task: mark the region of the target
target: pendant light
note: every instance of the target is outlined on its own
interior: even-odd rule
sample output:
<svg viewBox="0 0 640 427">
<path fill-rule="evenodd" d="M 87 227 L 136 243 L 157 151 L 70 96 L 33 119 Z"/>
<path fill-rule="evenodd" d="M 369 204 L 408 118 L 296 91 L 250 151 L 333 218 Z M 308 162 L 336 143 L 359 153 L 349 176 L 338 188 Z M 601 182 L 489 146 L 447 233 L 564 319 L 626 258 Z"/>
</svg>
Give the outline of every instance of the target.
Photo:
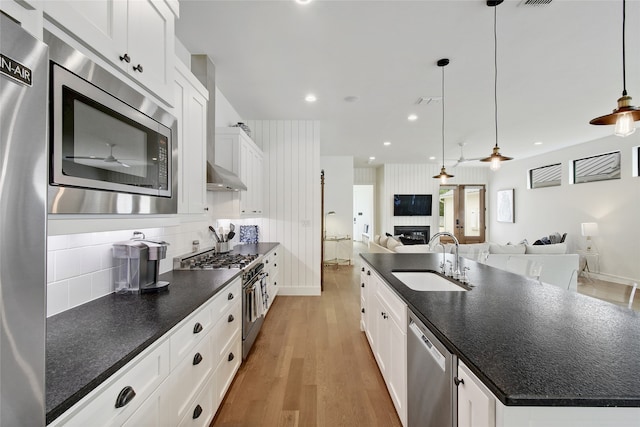
<svg viewBox="0 0 640 427">
<path fill-rule="evenodd" d="M 514 159 L 511 157 L 504 156 L 500 153 L 500 149 L 498 145 L 498 120 L 497 83 L 497 78 L 498 74 L 497 67 L 497 12 L 494 8 L 494 88 L 494 106 L 495 128 L 495 145 L 493 149 L 492 154 L 488 157 L 480 159 L 481 162 L 490 162 L 490 168 L 495 171 L 500 168 L 501 162 Z M 495 8 L 504 1 L 502 0 L 487 0 L 487 6 Z"/>
<path fill-rule="evenodd" d="M 442 68 L 442 167 L 439 175 L 434 176 L 432 177 L 436 179 L 440 179 L 442 185 L 446 184 L 448 178 L 452 178 L 455 176 L 447 174 L 444 163 L 445 159 L 445 153 L 444 149 L 445 143 L 445 101 L 444 90 L 445 82 L 444 71 L 444 67 L 450 63 L 449 59 L 444 58 L 437 61 L 437 65 Z"/>
<path fill-rule="evenodd" d="M 623 68 L 623 90 L 622 95 L 617 101 L 619 107 L 610 114 L 598 117 L 589 122 L 593 125 L 608 125 L 615 124 L 614 135 L 623 137 L 628 136 L 634 133 L 636 128 L 634 122 L 640 120 L 640 108 L 631 106 L 631 97 L 627 95 L 626 84 L 626 68 L 625 45 L 626 8 L 626 0 L 623 0 L 622 50 Z"/>
</svg>

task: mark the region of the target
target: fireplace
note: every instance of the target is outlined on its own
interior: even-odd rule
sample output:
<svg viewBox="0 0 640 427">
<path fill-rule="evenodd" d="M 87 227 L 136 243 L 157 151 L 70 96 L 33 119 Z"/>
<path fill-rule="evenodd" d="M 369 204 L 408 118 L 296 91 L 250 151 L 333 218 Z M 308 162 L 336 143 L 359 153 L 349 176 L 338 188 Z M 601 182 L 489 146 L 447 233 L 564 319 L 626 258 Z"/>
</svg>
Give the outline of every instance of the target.
<svg viewBox="0 0 640 427">
<path fill-rule="evenodd" d="M 400 239 L 404 245 L 418 244 L 424 244 L 428 243 L 430 236 L 430 226 L 394 226 L 394 235 L 401 235 Z"/>
</svg>

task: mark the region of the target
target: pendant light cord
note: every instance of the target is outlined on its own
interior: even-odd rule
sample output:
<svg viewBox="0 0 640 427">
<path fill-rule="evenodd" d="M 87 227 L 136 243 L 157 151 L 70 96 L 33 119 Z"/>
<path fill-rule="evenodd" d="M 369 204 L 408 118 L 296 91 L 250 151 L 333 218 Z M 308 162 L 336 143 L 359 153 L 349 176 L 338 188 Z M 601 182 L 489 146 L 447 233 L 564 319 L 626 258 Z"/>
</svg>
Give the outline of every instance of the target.
<svg viewBox="0 0 640 427">
<path fill-rule="evenodd" d="M 495 146 L 498 147 L 498 98 L 497 93 L 498 71 L 497 48 L 497 4 L 494 8 L 494 107 L 495 129 Z"/>
<path fill-rule="evenodd" d="M 445 91 L 444 86 L 445 88 L 445 74 L 444 69 L 445 67 L 443 65 L 442 70 L 442 168 L 446 167 L 445 166 L 445 159 L 444 157 L 445 153 L 444 149 L 445 141 L 445 97 L 444 95 Z"/>
<path fill-rule="evenodd" d="M 627 97 L 626 82 L 626 57 L 625 53 L 626 49 L 625 44 L 625 37 L 626 15 L 626 0 L 623 0 L 623 19 L 622 24 L 623 22 L 622 29 L 622 47 L 623 53 L 622 57 L 623 61 L 623 91 L 622 95 Z"/>
</svg>

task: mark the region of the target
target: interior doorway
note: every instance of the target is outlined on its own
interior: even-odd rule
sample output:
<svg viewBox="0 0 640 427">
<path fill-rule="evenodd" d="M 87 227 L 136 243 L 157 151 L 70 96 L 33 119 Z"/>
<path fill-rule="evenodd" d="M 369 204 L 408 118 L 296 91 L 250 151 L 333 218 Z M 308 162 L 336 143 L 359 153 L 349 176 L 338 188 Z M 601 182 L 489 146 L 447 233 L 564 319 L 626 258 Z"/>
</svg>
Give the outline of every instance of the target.
<svg viewBox="0 0 640 427">
<path fill-rule="evenodd" d="M 440 185 L 439 198 L 439 231 L 447 231 L 453 234 L 457 238 L 460 243 L 483 243 L 485 240 L 485 219 L 486 215 L 485 202 L 485 185 Z"/>
<path fill-rule="evenodd" d="M 374 217 L 373 213 L 374 205 L 374 185 L 353 185 L 353 240 L 367 242 L 373 234 L 374 230 Z"/>
</svg>

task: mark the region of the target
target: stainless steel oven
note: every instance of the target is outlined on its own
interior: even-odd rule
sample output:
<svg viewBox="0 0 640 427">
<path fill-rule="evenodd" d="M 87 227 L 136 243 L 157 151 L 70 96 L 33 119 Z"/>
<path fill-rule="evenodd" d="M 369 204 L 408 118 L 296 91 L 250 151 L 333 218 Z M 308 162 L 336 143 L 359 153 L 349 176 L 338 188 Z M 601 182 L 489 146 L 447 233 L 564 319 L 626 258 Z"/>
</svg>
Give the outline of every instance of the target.
<svg viewBox="0 0 640 427">
<path fill-rule="evenodd" d="M 49 213 L 75 213 L 164 214 L 177 212 L 176 163 L 174 157 L 177 153 L 176 119 L 151 99 L 139 93 L 52 34 L 46 32 L 45 40 L 50 46 L 50 94 L 49 98 L 50 120 Z"/>
<path fill-rule="evenodd" d="M 266 281 L 267 273 L 263 271 L 265 265 L 261 262 L 259 262 L 252 267 L 247 269 L 243 274 L 242 287 L 243 322 L 242 335 L 243 360 L 246 358 L 259 332 L 264 320 L 264 314 L 268 306 L 269 300 L 269 296 L 267 292 Z"/>
</svg>

